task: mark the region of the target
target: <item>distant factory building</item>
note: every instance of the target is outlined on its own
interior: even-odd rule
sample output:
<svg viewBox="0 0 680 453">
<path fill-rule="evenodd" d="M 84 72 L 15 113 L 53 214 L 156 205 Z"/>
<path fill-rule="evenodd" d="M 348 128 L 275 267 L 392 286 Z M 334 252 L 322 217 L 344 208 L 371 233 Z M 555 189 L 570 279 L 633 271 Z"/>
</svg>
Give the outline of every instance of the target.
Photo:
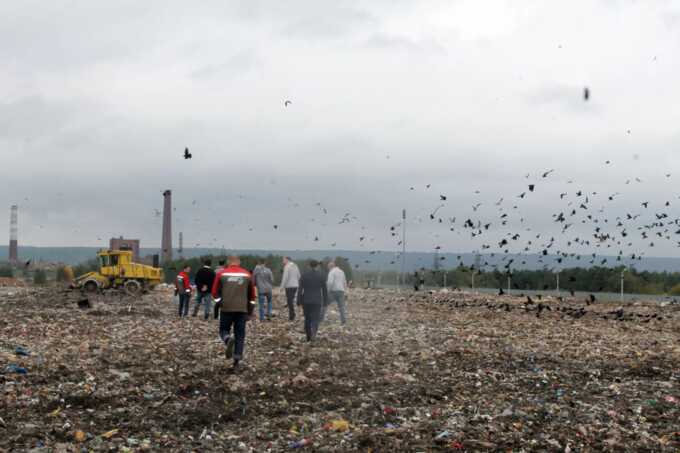
<svg viewBox="0 0 680 453">
<path fill-rule="evenodd" d="M 133 258 L 135 261 L 139 261 L 140 243 L 140 239 L 124 239 L 122 235 L 118 238 L 110 238 L 110 250 L 131 250 L 133 253 Z"/>
</svg>

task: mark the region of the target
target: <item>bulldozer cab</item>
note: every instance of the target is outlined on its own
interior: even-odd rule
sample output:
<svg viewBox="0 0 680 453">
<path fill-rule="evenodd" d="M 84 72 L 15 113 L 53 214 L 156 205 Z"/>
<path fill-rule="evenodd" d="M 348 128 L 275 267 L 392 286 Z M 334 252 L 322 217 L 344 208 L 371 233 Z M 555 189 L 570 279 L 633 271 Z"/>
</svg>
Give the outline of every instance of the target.
<svg viewBox="0 0 680 453">
<path fill-rule="evenodd" d="M 106 250 L 98 253 L 100 272 L 101 275 L 112 277 L 120 277 L 125 276 L 125 272 L 126 266 L 129 266 L 132 262 L 132 252 L 124 250 Z"/>
</svg>

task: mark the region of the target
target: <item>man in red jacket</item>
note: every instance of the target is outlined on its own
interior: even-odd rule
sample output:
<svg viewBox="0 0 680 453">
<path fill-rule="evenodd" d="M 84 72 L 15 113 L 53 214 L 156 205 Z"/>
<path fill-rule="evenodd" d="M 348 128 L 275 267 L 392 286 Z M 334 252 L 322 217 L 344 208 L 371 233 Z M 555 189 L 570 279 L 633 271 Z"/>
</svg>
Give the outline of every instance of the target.
<svg viewBox="0 0 680 453">
<path fill-rule="evenodd" d="M 192 268 L 188 265 L 185 265 L 182 271 L 177 276 L 175 284 L 177 293 L 179 297 L 179 317 L 186 317 L 188 314 L 189 304 L 192 291 L 189 274 Z"/>
<path fill-rule="evenodd" d="M 228 261 L 228 266 L 217 273 L 212 289 L 212 295 L 220 309 L 220 322 L 219 335 L 226 345 L 226 358 L 233 358 L 234 364 L 234 371 L 238 369 L 240 361 L 243 357 L 246 333 L 246 321 L 254 319 L 253 314 L 256 297 L 255 288 L 251 274 L 240 266 L 240 259 L 236 256 L 229 256 Z M 231 336 L 232 324 L 234 329 L 234 337 Z"/>
</svg>

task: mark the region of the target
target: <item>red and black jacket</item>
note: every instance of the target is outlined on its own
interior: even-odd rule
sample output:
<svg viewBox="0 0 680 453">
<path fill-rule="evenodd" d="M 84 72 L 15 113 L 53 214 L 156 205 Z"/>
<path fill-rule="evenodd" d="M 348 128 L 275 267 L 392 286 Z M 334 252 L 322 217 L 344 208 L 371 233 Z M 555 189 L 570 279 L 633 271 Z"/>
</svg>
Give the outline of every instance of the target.
<svg viewBox="0 0 680 453">
<path fill-rule="evenodd" d="M 255 306 L 256 292 L 251 273 L 239 266 L 231 265 L 217 273 L 212 288 L 212 296 L 217 302 L 221 302 L 221 311 L 226 312 L 239 312 L 252 314 Z"/>
</svg>

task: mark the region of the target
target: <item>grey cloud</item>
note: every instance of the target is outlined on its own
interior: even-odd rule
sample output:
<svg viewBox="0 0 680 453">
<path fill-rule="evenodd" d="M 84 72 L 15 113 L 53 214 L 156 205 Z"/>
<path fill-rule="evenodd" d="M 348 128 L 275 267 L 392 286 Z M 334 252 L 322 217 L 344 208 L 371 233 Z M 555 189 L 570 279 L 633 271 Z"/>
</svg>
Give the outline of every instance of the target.
<svg viewBox="0 0 680 453">
<path fill-rule="evenodd" d="M 373 35 L 363 42 L 365 46 L 382 50 L 393 50 L 404 51 L 417 54 L 431 54 L 446 55 L 447 51 L 445 47 L 439 44 L 436 40 L 432 39 L 417 40 L 401 36 L 395 36 L 378 33 Z"/>
<path fill-rule="evenodd" d="M 94 105 L 87 102 L 60 100 L 49 100 L 42 96 L 34 95 L 0 102 L 0 140 L 38 140 L 47 138 L 67 128 L 79 119 L 85 118 L 96 109 Z"/>
<path fill-rule="evenodd" d="M 318 8 L 310 11 L 306 11 L 298 17 L 291 19 L 289 23 L 281 30 L 282 34 L 288 37 L 303 39 L 329 39 L 338 40 L 342 39 L 348 35 L 362 29 L 377 25 L 377 19 L 366 11 L 339 6 L 331 8 Z"/>
<path fill-rule="evenodd" d="M 196 69 L 191 73 L 191 77 L 199 79 L 218 77 L 232 77 L 244 74 L 262 67 L 263 63 L 260 58 L 256 55 L 254 50 L 244 50 L 232 56 L 225 61 L 220 63 L 206 65 Z"/>
<path fill-rule="evenodd" d="M 597 92 L 590 87 L 588 88 L 591 92 L 591 98 L 586 102 L 584 99 L 584 86 L 557 84 L 546 85 L 529 93 L 526 97 L 529 104 L 538 106 L 547 104 L 549 105 L 558 106 L 567 111 L 575 113 L 591 113 L 600 112 L 600 103 L 596 100 Z"/>
<path fill-rule="evenodd" d="M 441 216 L 499 221 L 493 203 L 504 196 L 509 213 L 517 203 L 525 224 L 514 218 L 509 227 L 562 237 L 552 218 L 561 189 L 624 193 L 611 216 L 638 209 L 641 199 L 660 199 L 672 191 L 673 181 L 658 176 L 680 163 L 671 151 L 679 145 L 675 125 L 655 119 L 674 118 L 679 101 L 673 61 L 659 57 L 658 72 L 631 71 L 631 61 L 648 61 L 649 47 L 668 43 L 674 32 L 643 16 L 638 31 L 647 38 L 643 47 L 617 21 L 596 8 L 584 7 L 583 16 L 603 15 L 596 28 L 585 22 L 582 30 L 559 29 L 565 20 L 559 7 L 539 8 L 540 17 L 486 20 L 483 9 L 472 16 L 484 21 L 486 45 L 462 39 L 429 2 L 405 9 L 391 2 L 327 2 L 316 0 L 285 2 L 102 2 L 94 1 L 63 6 L 41 2 L 5 2 L 0 8 L 0 52 L 9 69 L 0 76 L 13 95 L 0 103 L 0 176 L 8 189 L 0 193 L 0 238 L 7 236 L 7 211 L 1 207 L 20 201 L 23 241 L 39 245 L 92 245 L 100 237 L 122 234 L 139 236 L 147 246 L 159 244 L 160 225 L 152 210 L 161 206 L 161 190 L 172 188 L 177 209 L 175 231 L 184 231 L 188 243 L 213 241 L 240 248 L 327 248 L 331 241 L 345 248 L 396 248 L 387 228 L 408 208 L 410 247 L 430 250 L 435 243 L 465 251 L 496 240 L 508 231 L 494 226 L 488 236 L 472 240 L 468 231 L 451 231 L 427 218 L 443 193 L 449 197 Z M 601 59 L 591 43 L 603 34 L 620 44 L 615 65 Z M 527 189 L 524 173 L 558 169 L 521 203 L 516 196 Z M 542 58 L 536 62 L 537 41 L 557 39 L 541 28 L 536 32 L 535 19 L 566 43 L 562 51 L 539 49 Z M 397 57 L 433 56 L 411 71 Z M 593 99 L 583 103 L 581 80 L 593 76 Z M 351 224 L 337 224 L 346 211 L 359 218 Z M 589 236 L 593 231 L 575 224 L 573 236 Z M 640 175 L 645 184 L 625 185 L 625 179 Z M 180 157 L 185 145 L 195 154 L 190 162 Z M 599 165 L 610 157 L 617 163 L 609 170 Z M 376 240 L 362 247 L 357 238 L 364 235 Z M 648 95 L 651 82 L 663 98 Z M 283 96 L 291 96 L 294 105 L 283 108 Z M 30 224 L 32 218 L 45 223 L 42 229 Z M 328 208 L 327 216 L 315 205 L 318 201 Z M 476 214 L 470 206 L 483 202 Z"/>
</svg>

